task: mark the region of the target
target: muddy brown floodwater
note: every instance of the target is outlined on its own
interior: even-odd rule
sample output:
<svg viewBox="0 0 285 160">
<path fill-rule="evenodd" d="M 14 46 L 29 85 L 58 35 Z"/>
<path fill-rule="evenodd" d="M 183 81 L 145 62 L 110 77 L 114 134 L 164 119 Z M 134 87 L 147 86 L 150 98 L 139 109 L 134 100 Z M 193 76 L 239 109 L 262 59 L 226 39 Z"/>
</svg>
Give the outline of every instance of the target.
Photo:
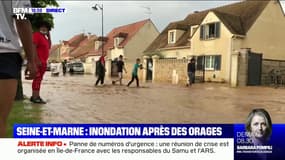
<svg viewBox="0 0 285 160">
<path fill-rule="evenodd" d="M 160 84 L 144 83 L 142 88 L 136 88 L 134 82 L 132 87 L 128 88 L 124 86 L 112 85 L 108 79 L 104 87 L 94 87 L 95 77 L 91 75 L 82 75 L 51 77 L 49 71 L 45 75 L 41 92 L 42 97 L 49 102 L 44 105 L 40 105 L 28 103 L 25 104 L 34 107 L 41 107 L 42 111 L 40 116 L 42 123 L 244 123 L 248 114 L 253 108 L 262 107 L 268 110 L 274 123 L 285 123 L 285 89 L 281 88 L 275 89 L 271 87 L 249 87 L 231 88 L 226 84 L 207 83 L 203 84 L 196 84 L 189 88 L 167 84 Z M 24 94 L 29 97 L 31 96 L 31 81 L 23 80 Z"/>
</svg>

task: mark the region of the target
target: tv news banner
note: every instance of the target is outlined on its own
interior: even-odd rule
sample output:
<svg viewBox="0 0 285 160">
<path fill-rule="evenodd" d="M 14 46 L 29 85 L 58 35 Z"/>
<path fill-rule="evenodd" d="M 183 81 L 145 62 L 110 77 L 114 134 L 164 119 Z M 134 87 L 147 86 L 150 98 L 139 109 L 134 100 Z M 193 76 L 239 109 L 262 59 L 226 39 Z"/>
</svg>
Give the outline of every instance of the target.
<svg viewBox="0 0 285 160">
<path fill-rule="evenodd" d="M 174 160 L 244 160 L 248 159 L 253 160 L 257 159 L 276 160 L 284 160 L 285 142 L 285 125 L 281 124 L 274 124 L 272 130 L 272 135 L 269 143 L 264 146 L 250 146 L 250 139 L 245 131 L 244 124 L 16 124 L 14 127 L 14 138 L 4 138 L 0 139 L 0 154 L 4 157 L 9 157 L 10 160 L 32 160 L 36 159 L 47 160 L 80 160 L 91 160 L 95 159 L 106 160 L 124 160 L 126 159 L 137 160 L 153 159 Z M 26 19 L 26 14 L 43 13 L 66 13 L 66 8 L 12 8 L 17 19 Z"/>
<path fill-rule="evenodd" d="M 66 13 L 66 8 L 50 8 L 46 7 L 48 8 L 13 8 L 13 14 L 14 14 L 16 19 L 20 20 L 24 20 L 27 19 L 26 14 L 32 14 L 49 13 Z"/>
<path fill-rule="evenodd" d="M 9 157 L 10 160 L 32 160 L 36 159 L 47 160 L 92 160 L 96 159 L 105 160 L 153 160 L 216 160 L 263 160 L 265 156 L 267 160 L 284 160 L 285 141 L 285 125 L 279 124 L 274 124 L 270 142 L 264 146 L 253 146 L 249 145 L 250 140 L 247 136 L 244 124 L 15 124 L 13 129 L 14 133 L 13 138 L 4 138 L 0 139 L 0 154 L 5 157 Z"/>
<path fill-rule="evenodd" d="M 234 160 L 234 154 L 233 125 L 205 124 L 123 124 L 14 124 L 14 138 L 0 139 L 0 154 L 9 156 L 10 160 L 18 159 L 25 160 L 32 160 L 36 159 L 47 160 L 77 160 L 81 159 L 88 160 L 98 159 L 103 160 L 123 160 L 127 159 L 136 160 L 154 159 L 173 160 L 212 160 L 219 159 Z"/>
</svg>

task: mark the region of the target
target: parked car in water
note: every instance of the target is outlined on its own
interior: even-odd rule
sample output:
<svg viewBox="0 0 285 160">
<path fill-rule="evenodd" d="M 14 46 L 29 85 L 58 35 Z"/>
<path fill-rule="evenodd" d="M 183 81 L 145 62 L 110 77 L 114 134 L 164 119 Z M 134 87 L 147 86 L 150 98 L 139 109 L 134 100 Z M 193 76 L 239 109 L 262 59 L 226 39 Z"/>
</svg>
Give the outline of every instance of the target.
<svg viewBox="0 0 285 160">
<path fill-rule="evenodd" d="M 84 66 L 82 62 L 75 62 L 67 64 L 67 66 L 68 72 L 72 74 L 75 73 L 83 74 L 84 72 Z"/>
</svg>

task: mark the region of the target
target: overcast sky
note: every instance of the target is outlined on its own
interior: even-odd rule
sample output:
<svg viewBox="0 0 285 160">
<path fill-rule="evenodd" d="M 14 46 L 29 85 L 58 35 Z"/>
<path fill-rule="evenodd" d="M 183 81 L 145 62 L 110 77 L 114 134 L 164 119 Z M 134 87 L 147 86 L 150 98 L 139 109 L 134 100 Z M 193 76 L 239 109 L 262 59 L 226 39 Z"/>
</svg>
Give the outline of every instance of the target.
<svg viewBox="0 0 285 160">
<path fill-rule="evenodd" d="M 213 1 L 215 0 L 203 1 L 196 0 L 190 1 L 94 1 L 66 1 L 68 0 L 60 1 L 58 0 L 60 7 L 66 8 L 66 13 L 53 13 L 55 26 L 51 33 L 52 39 L 53 44 L 57 44 L 61 40 L 68 40 L 74 35 L 81 33 L 87 33 L 89 32 L 97 35 L 101 35 L 101 27 L 102 23 L 101 18 L 101 11 L 96 11 L 90 8 L 96 4 L 103 5 L 104 15 L 104 36 L 114 28 L 124 25 L 136 22 L 141 20 L 150 18 L 156 26 L 159 31 L 161 31 L 171 22 L 175 21 L 182 20 L 189 14 L 195 11 L 199 11 L 207 9 L 232 3 L 235 3 L 239 0 L 233 1 Z M 282 5 L 285 6 L 285 1 L 282 1 Z"/>
</svg>

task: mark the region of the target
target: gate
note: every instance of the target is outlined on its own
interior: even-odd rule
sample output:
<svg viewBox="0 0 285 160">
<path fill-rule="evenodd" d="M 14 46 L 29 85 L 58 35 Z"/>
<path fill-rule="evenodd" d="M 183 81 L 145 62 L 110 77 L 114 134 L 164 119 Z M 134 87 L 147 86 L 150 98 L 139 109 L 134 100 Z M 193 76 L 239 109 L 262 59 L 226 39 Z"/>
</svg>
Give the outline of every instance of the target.
<svg viewBox="0 0 285 160">
<path fill-rule="evenodd" d="M 192 57 L 196 59 L 196 70 L 195 77 L 195 81 L 201 82 L 205 82 L 205 56 L 199 56 L 195 57 Z"/>
<path fill-rule="evenodd" d="M 252 86 L 261 85 L 262 63 L 262 54 L 255 53 L 251 52 L 249 52 L 248 55 L 248 74 L 247 85 Z"/>
<path fill-rule="evenodd" d="M 147 69 L 146 78 L 147 81 L 152 81 L 153 67 L 153 62 L 151 58 L 149 58 L 148 60 L 147 58 L 147 62 L 146 69 Z"/>
<path fill-rule="evenodd" d="M 115 60 L 111 62 L 111 77 L 118 77 L 118 71 L 117 64 L 117 60 Z"/>
</svg>

